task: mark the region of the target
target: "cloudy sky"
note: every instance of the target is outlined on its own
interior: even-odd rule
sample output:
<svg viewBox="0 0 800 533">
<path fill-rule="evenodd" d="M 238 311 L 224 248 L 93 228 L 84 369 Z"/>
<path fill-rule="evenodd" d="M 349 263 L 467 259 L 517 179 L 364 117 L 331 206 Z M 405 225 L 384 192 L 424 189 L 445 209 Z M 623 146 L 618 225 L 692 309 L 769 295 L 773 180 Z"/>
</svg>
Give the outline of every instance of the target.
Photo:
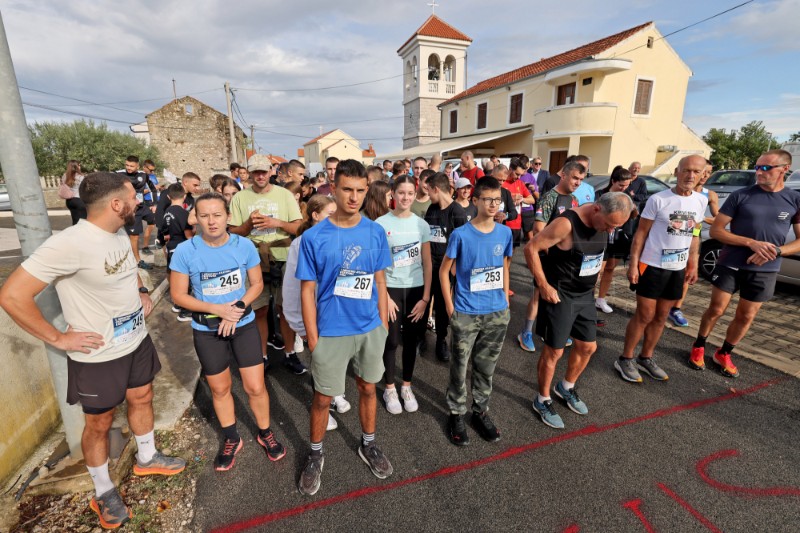
<svg viewBox="0 0 800 533">
<path fill-rule="evenodd" d="M 256 125 L 256 142 L 262 151 L 292 157 L 304 141 L 338 126 L 360 140 L 364 148 L 372 141 L 379 155 L 402 148 L 402 65 L 396 51 L 430 14 L 429 0 L 362 1 L 192 0 L 54 0 L 47 2 L 0 0 L 0 9 L 24 103 L 108 119 L 109 126 L 123 130 L 172 98 L 172 79 L 176 80 L 178 95 L 191 95 L 225 112 L 223 82 L 230 81 L 242 116 L 235 115 L 240 126 Z M 780 141 L 800 130 L 800 40 L 795 26 L 800 17 L 800 0 L 758 0 L 669 37 L 668 41 L 693 71 L 683 120 L 702 136 L 711 127 L 737 128 L 752 120 L 761 120 Z M 474 39 L 469 49 L 469 86 L 484 79 L 651 20 L 664 35 L 731 8 L 746 0 L 626 0 L 554 2 L 538 0 L 438 0 L 437 14 Z M 76 116 L 26 105 L 28 121 L 73 120 Z M 92 105 L 52 95 L 59 95 L 103 105 Z"/>
</svg>

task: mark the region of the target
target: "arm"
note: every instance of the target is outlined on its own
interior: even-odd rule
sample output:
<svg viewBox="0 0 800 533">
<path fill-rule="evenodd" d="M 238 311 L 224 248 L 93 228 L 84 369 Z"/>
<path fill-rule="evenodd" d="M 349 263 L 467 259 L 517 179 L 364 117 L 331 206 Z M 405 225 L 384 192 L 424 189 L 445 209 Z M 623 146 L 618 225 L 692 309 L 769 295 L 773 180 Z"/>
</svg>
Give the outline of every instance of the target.
<svg viewBox="0 0 800 533">
<path fill-rule="evenodd" d="M 144 316 L 145 317 L 149 316 L 153 308 L 153 303 L 149 294 L 150 293 L 145 293 L 139 292 L 140 299 L 142 304 Z M 144 287 L 143 283 L 139 275 L 137 273 L 137 284 L 138 288 Z"/>
<path fill-rule="evenodd" d="M 388 296 L 386 279 L 384 270 L 378 270 L 374 275 L 378 298 L 378 310 L 381 321 L 384 327 L 388 330 Z"/>
<path fill-rule="evenodd" d="M 38 339 L 60 350 L 79 352 L 87 354 L 104 345 L 103 335 L 93 332 L 80 332 L 72 330 L 71 325 L 63 334 L 44 318 L 34 299 L 40 293 L 46 288 L 47 284 L 30 274 L 23 267 L 18 267 L 10 276 L 0 289 L 0 305 L 21 328 Z"/>
<path fill-rule="evenodd" d="M 503 281 L 505 297 L 510 310 L 510 301 L 509 297 L 510 283 L 510 275 L 511 257 L 504 257 L 504 277 Z"/>
<path fill-rule="evenodd" d="M 518 213 L 515 202 L 514 203 L 514 198 L 510 191 L 506 191 L 508 192 L 507 198 L 512 201 L 506 203 L 507 215 L 507 221 L 511 221 L 514 220 L 518 217 Z"/>
<path fill-rule="evenodd" d="M 301 308 L 303 320 L 306 332 L 309 349 L 310 353 L 314 351 L 319 337 L 317 323 L 317 306 L 316 295 L 317 283 L 314 281 L 301 280 Z"/>
<path fill-rule="evenodd" d="M 627 277 L 632 284 L 638 283 L 639 273 L 639 261 L 643 248 L 653 224 L 654 220 L 641 217 L 639 223 L 639 225 L 632 242 L 631 247 L 628 275 Z"/>
<path fill-rule="evenodd" d="M 261 216 L 253 223 L 253 227 L 260 229 L 280 229 L 291 235 L 295 235 L 299 226 L 302 221 L 303 220 L 299 219 L 288 222 L 273 217 Z"/>
<path fill-rule="evenodd" d="M 716 216 L 718 215 L 719 211 L 719 199 L 718 195 L 715 191 L 709 190 L 708 201 L 708 207 L 712 217 L 705 217 L 704 222 L 710 225 L 712 225 Z"/>
<path fill-rule="evenodd" d="M 409 315 L 412 318 L 412 322 L 416 322 L 423 317 L 430 302 L 430 290 L 432 278 L 432 262 L 429 241 L 422 244 L 422 258 L 424 285 L 423 295 L 422 299 L 415 304 Z"/>
<path fill-rule="evenodd" d="M 692 242 L 690 248 L 689 257 L 686 272 L 685 280 L 691 285 L 695 284 L 698 279 L 698 268 L 699 260 L 700 238 L 696 236 L 692 238 Z"/>
<path fill-rule="evenodd" d="M 454 306 L 451 292 L 450 273 L 451 266 L 454 266 L 455 260 L 445 255 L 441 266 L 438 273 L 440 281 L 442 296 L 444 301 L 447 314 L 450 318 L 454 311 Z"/>
<path fill-rule="evenodd" d="M 561 242 L 571 235 L 571 224 L 567 219 L 560 217 L 555 220 L 540 232 L 536 234 L 532 240 L 528 242 L 524 250 L 526 261 L 534 277 L 541 296 L 547 301 L 554 304 L 560 302 L 558 295 L 557 290 L 549 284 L 544 273 L 539 254 L 540 252 L 545 251 Z"/>
<path fill-rule="evenodd" d="M 777 256 L 775 246 L 771 243 L 752 239 L 734 234 L 725 228 L 733 218 L 720 212 L 715 218 L 714 222 L 710 230 L 710 237 L 724 244 L 744 247 L 748 248 L 754 252 L 755 261 L 764 261 L 760 264 L 774 260 Z M 748 261 L 753 258 L 752 256 Z"/>
</svg>

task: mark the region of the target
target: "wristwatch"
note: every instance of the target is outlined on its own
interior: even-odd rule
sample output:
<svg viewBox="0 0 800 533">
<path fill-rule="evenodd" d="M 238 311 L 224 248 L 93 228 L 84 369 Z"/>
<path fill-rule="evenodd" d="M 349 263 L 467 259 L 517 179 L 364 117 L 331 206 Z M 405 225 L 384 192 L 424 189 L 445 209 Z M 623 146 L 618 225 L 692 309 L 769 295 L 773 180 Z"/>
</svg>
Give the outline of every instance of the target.
<svg viewBox="0 0 800 533">
<path fill-rule="evenodd" d="M 149 294 L 149 292 L 150 292 L 148 288 L 144 286 L 138 288 L 138 292 L 144 294 Z"/>
<path fill-rule="evenodd" d="M 232 305 L 240 309 L 246 309 L 246 305 L 243 301 L 239 300 L 240 301 L 237 301 Z"/>
<path fill-rule="evenodd" d="M 775 245 L 776 255 L 779 259 L 782 255 L 782 251 L 780 247 L 776 246 Z"/>
</svg>

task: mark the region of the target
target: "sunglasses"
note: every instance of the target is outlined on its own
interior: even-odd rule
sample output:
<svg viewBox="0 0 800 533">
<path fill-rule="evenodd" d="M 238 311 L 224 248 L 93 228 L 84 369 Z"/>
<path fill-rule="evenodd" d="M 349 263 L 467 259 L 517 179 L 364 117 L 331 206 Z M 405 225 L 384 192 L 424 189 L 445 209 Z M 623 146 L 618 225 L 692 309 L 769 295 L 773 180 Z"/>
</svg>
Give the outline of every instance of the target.
<svg viewBox="0 0 800 533">
<path fill-rule="evenodd" d="M 543 164 L 540 162 L 534 162 L 533 165 L 536 166 L 540 166 Z"/>
<path fill-rule="evenodd" d="M 775 168 L 778 168 L 786 166 L 786 164 L 782 164 L 778 165 L 757 165 L 753 168 L 757 171 L 760 171 L 767 172 Z"/>
</svg>

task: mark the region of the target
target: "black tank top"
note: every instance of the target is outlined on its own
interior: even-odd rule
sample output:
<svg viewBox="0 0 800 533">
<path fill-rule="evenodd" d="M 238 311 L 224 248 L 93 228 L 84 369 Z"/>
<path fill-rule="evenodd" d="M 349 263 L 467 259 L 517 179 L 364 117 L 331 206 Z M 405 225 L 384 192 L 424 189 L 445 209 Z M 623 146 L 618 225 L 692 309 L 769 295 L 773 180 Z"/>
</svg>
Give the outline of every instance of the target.
<svg viewBox="0 0 800 533">
<path fill-rule="evenodd" d="M 543 268 L 548 283 L 557 289 L 575 294 L 581 294 L 592 291 L 601 268 L 604 251 L 608 240 L 608 234 L 585 225 L 576 211 L 568 210 L 558 216 L 567 218 L 570 222 L 572 227 L 572 248 L 567 251 L 562 250 L 556 246 L 551 247 L 544 258 Z"/>
</svg>

